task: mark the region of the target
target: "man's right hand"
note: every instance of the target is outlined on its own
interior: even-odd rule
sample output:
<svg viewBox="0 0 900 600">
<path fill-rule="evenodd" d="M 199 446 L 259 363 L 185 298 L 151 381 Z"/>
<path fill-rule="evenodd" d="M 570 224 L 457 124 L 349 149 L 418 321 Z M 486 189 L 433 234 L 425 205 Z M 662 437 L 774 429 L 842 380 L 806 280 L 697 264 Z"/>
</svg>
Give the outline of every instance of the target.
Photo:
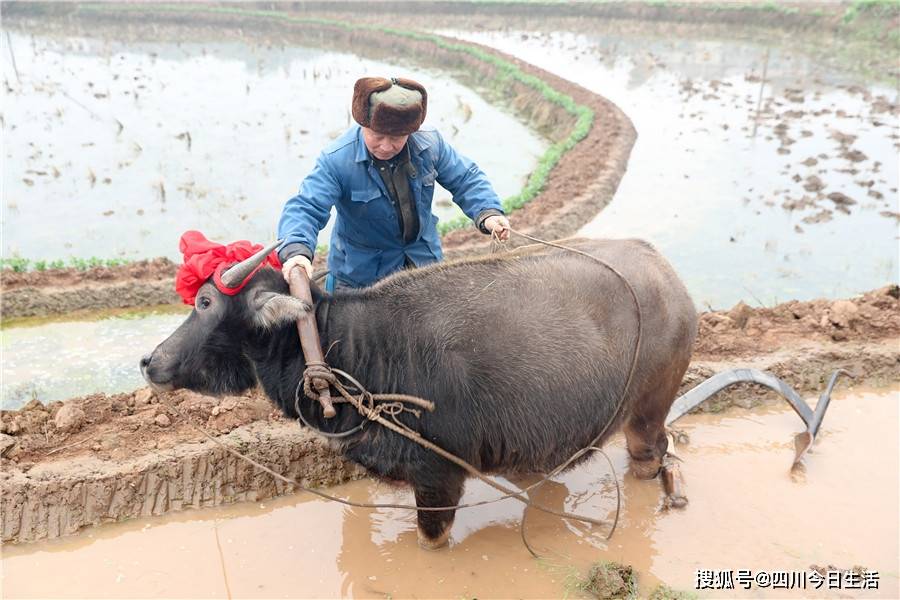
<svg viewBox="0 0 900 600">
<path fill-rule="evenodd" d="M 283 276 L 286 282 L 290 283 L 290 273 L 293 268 L 298 266 L 304 268 L 309 279 L 312 280 L 313 268 L 310 259 L 302 255 L 295 255 L 289 259 L 283 264 L 282 269 Z"/>
</svg>

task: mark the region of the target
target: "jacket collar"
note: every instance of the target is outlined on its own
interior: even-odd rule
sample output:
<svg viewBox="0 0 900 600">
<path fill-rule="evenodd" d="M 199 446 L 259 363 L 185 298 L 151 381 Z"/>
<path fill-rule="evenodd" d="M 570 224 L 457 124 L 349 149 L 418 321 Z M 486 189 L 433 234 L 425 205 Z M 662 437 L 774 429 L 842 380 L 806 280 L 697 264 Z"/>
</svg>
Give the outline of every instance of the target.
<svg viewBox="0 0 900 600">
<path fill-rule="evenodd" d="M 432 136 L 418 130 L 409 136 L 408 143 L 411 152 L 417 155 L 421 153 L 432 144 Z M 355 124 L 356 130 L 356 140 L 357 140 L 355 156 L 355 162 L 365 162 L 370 159 L 368 151 L 365 145 L 361 126 Z"/>
<path fill-rule="evenodd" d="M 432 144 L 432 136 L 420 130 L 411 134 L 408 142 L 411 152 L 416 154 L 420 154 Z"/>
</svg>

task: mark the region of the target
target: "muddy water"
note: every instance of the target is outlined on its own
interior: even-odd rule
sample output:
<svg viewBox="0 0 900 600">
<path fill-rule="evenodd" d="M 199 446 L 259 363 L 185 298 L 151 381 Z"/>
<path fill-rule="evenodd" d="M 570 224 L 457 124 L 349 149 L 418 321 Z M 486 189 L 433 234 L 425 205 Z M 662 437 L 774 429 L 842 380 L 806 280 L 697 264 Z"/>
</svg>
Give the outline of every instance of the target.
<svg viewBox="0 0 900 600">
<path fill-rule="evenodd" d="M 834 398 L 813 453 L 808 456 L 805 480 L 792 480 L 787 472 L 793 455 L 791 436 L 800 430 L 800 420 L 784 407 L 685 417 L 678 425 L 690 435 L 690 444 L 678 448 L 691 505 L 684 511 L 664 512 L 658 482 L 638 481 L 629 474 L 621 437 L 609 448 L 624 495 L 619 527 L 609 543 L 582 528 L 529 512 L 528 538 L 545 556 L 534 561 L 519 541 L 520 506 L 512 500 L 458 513 L 449 548 L 435 553 L 417 549 L 413 516 L 402 511 L 353 509 L 300 496 L 107 526 L 54 542 L 4 548 L 3 583 L 5 597 L 137 597 L 141 596 L 324 597 L 582 597 L 576 584 L 593 560 L 615 560 L 635 566 L 643 597 L 660 581 L 682 590 L 694 590 L 697 570 L 805 570 L 812 564 L 850 568 L 857 564 L 880 573 L 878 591 L 768 590 L 700 592 L 700 597 L 898 597 L 898 426 L 900 391 L 854 392 Z M 616 496 L 604 461 L 598 458 L 572 471 L 536 494 L 543 503 L 610 519 Z M 378 502 L 411 501 L 409 492 L 369 480 L 333 488 L 335 494 L 356 500 Z M 494 493 L 484 485 L 469 483 L 465 501 L 487 499 Z"/>
<path fill-rule="evenodd" d="M 203 44 L 159 34 L 156 42 L 110 40 L 73 29 L 72 34 L 40 35 L 15 26 L 3 29 L 1 52 L 6 85 L 2 118 L 4 142 L 2 220 L 4 232 L 1 254 L 37 259 L 65 259 L 69 257 L 179 257 L 177 242 L 182 231 L 195 227 L 215 239 L 271 240 L 284 202 L 294 194 L 321 150 L 350 125 L 349 103 L 353 82 L 360 76 L 401 72 L 424 83 L 432 96 L 428 118 L 459 151 L 472 157 L 486 171 L 501 197 L 518 192 L 547 144 L 504 110 L 492 105 L 445 74 L 364 59 L 353 55 L 272 43 L 251 31 Z M 441 219 L 461 214 L 442 188 L 435 191 L 435 211 Z M 327 244 L 328 229 L 319 239 Z"/>
<path fill-rule="evenodd" d="M 442 28 L 442 33 L 492 46 L 571 80 L 614 101 L 632 119 L 639 134 L 626 174 L 611 204 L 580 232 L 595 237 L 641 237 L 654 242 L 678 269 L 698 305 L 727 309 L 739 300 L 752 304 L 821 297 L 843 297 L 900 280 L 898 257 L 898 155 L 900 127 L 897 110 L 897 90 L 821 65 L 816 59 L 774 43 L 746 41 L 736 29 L 733 40 L 709 36 L 699 27 L 681 38 L 652 32 L 650 24 L 597 23 L 592 34 L 542 30 L 479 31 Z"/>
<path fill-rule="evenodd" d="M 3 382 L 0 404 L 4 410 L 18 408 L 35 397 L 45 403 L 97 392 L 113 393 L 133 390 L 144 385 L 138 366 L 139 359 L 174 331 L 186 316 L 185 308 L 167 308 L 158 311 L 130 312 L 121 310 L 86 316 L 84 320 L 38 323 L 30 325 L 0 329 L 0 349 L 3 355 L 1 374 Z"/>
</svg>

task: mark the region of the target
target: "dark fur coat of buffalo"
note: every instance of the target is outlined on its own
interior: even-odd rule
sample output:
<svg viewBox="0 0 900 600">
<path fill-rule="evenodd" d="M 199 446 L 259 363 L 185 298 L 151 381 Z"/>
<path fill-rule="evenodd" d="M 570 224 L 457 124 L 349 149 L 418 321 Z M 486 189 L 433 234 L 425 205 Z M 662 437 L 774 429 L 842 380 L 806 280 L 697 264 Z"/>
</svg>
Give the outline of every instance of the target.
<svg viewBox="0 0 900 600">
<path fill-rule="evenodd" d="M 144 375 L 158 389 L 187 388 L 206 393 L 238 393 L 259 383 L 288 416 L 294 416 L 294 393 L 305 366 L 294 321 L 307 310 L 315 310 L 323 348 L 329 364 L 353 374 L 370 392 L 413 394 L 434 401 L 436 410 L 417 419 L 405 412 L 400 419 L 428 439 L 486 472 L 505 474 L 547 472 L 590 443 L 612 419 L 624 426 L 633 468 L 638 475 L 653 478 L 668 447 L 663 423 L 687 367 L 696 331 L 696 311 L 683 285 L 665 259 L 648 244 L 635 240 L 572 240 L 567 243 L 608 262 L 625 276 L 637 293 L 643 316 L 643 335 L 636 371 L 620 414 L 616 414 L 637 339 L 637 312 L 624 282 L 596 261 L 567 251 L 532 247 L 497 256 L 445 263 L 393 275 L 369 288 L 326 296 L 314 290 L 314 308 L 290 296 L 280 272 L 263 268 L 240 294 L 226 297 L 209 281 L 198 292 L 195 309 L 180 328 L 141 361 Z M 378 475 L 412 484 L 418 506 L 450 506 L 460 501 L 466 472 L 411 441 L 371 423 L 361 433 L 340 443 L 343 454 Z M 325 431 L 346 431 L 363 419 L 350 405 L 337 404 L 337 417 L 325 419 L 318 404 L 301 396 L 300 408 L 308 422 Z M 429 548 L 445 543 L 455 512 L 418 512 L 420 540 Z"/>
</svg>

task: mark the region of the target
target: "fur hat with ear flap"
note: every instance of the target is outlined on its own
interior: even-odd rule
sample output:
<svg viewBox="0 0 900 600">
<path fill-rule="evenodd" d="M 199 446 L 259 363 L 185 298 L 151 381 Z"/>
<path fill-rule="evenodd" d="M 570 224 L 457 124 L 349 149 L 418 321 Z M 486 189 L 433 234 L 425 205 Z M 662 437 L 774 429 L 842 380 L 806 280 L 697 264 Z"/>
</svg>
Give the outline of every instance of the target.
<svg viewBox="0 0 900 600">
<path fill-rule="evenodd" d="M 355 83 L 352 104 L 352 116 L 356 122 L 379 133 L 394 136 L 408 135 L 418 130 L 425 118 L 427 110 L 427 92 L 422 85 L 412 80 L 400 78 L 363 77 Z"/>
</svg>

